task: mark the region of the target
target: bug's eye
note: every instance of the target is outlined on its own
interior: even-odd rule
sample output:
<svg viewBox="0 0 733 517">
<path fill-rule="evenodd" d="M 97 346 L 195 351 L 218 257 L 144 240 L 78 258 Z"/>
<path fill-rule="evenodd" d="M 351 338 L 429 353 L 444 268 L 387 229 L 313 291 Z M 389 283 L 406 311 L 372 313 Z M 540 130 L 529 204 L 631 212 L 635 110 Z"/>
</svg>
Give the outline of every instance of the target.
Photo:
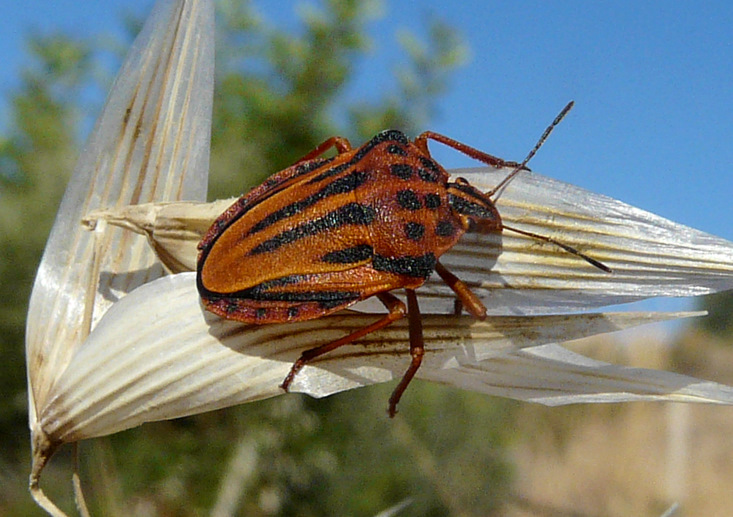
<svg viewBox="0 0 733 517">
<path fill-rule="evenodd" d="M 493 204 L 489 205 L 474 202 L 463 197 L 448 194 L 449 203 L 452 209 L 459 214 L 478 219 L 493 219 L 496 213 L 496 210 Z"/>
<path fill-rule="evenodd" d="M 459 180 L 454 183 L 448 183 L 448 201 L 450 206 L 453 211 L 464 219 L 465 223 L 469 229 L 478 232 L 486 232 L 495 231 L 501 228 L 501 221 L 500 216 L 494 204 L 489 197 L 473 187 L 465 180 L 461 181 Z"/>
</svg>

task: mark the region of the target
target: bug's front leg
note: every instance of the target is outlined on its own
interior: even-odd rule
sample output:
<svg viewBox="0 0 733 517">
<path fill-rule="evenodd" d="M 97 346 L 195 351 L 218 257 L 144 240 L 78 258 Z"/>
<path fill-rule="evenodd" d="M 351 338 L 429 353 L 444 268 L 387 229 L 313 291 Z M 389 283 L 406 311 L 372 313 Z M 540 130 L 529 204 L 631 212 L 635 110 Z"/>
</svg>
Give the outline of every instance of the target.
<svg viewBox="0 0 733 517">
<path fill-rule="evenodd" d="M 497 168 L 506 167 L 517 167 L 519 163 L 507 161 L 474 148 L 444 135 L 430 131 L 427 131 L 420 134 L 414 141 L 415 145 L 428 155 L 430 154 L 427 144 L 428 139 L 434 140 L 452 148 L 476 160 Z"/>
<path fill-rule="evenodd" d="M 416 294 L 413 289 L 405 289 L 407 299 L 411 363 L 401 380 L 390 397 L 388 411 L 390 418 L 394 417 L 397 412 L 396 407 L 407 387 L 420 367 L 424 353 L 424 343 L 422 327 L 422 321 Z"/>
<path fill-rule="evenodd" d="M 366 335 L 387 326 L 395 321 L 403 318 L 408 312 L 403 302 L 389 292 L 384 292 L 376 295 L 388 309 L 389 313 L 382 318 L 371 324 L 341 338 L 335 341 L 304 351 L 298 360 L 297 359 L 280 387 L 287 391 L 295 376 L 307 363 L 318 357 L 344 345 L 349 344 Z"/>
</svg>

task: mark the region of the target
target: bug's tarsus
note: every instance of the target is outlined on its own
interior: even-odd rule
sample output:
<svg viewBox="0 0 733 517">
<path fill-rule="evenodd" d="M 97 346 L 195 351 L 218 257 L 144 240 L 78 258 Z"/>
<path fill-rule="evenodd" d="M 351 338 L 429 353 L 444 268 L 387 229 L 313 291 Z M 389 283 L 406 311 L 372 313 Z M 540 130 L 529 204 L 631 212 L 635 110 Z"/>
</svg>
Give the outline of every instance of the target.
<svg viewBox="0 0 733 517">
<path fill-rule="evenodd" d="M 397 412 L 397 406 L 404 392 L 420 367 L 424 354 L 424 342 L 422 328 L 422 321 L 416 294 L 413 289 L 405 289 L 407 300 L 407 307 L 409 323 L 409 332 L 411 363 L 400 382 L 394 390 L 389 399 L 388 413 L 390 418 L 393 418 Z"/>
<path fill-rule="evenodd" d="M 545 130 L 533 148 L 522 162 L 496 186 L 490 191 L 485 194 L 490 197 L 491 197 L 503 188 L 522 170 L 526 170 L 526 165 L 535 155 L 545 142 L 554 129 L 562 120 L 572 108 L 575 102 L 570 101 L 556 117 L 550 125 Z"/>
<path fill-rule="evenodd" d="M 601 262 L 570 246 L 552 238 L 531 232 L 526 231 L 504 225 L 503 229 L 512 231 L 519 234 L 531 237 L 535 239 L 554 244 L 564 250 L 583 259 L 593 266 L 607 273 L 613 273 L 612 269 Z"/>
<path fill-rule="evenodd" d="M 463 303 L 461 299 L 457 297 L 454 300 L 454 304 L 453 315 L 455 316 L 459 316 L 462 314 L 463 308 Z"/>
<path fill-rule="evenodd" d="M 288 391 L 289 387 L 297 373 L 309 362 L 318 357 L 334 350 L 344 345 L 349 344 L 366 335 L 389 325 L 395 321 L 404 318 L 408 311 L 404 303 L 395 296 L 388 292 L 383 292 L 375 295 L 388 309 L 388 314 L 371 324 L 360 329 L 337 340 L 311 349 L 305 350 L 292 366 L 290 371 L 280 386 L 283 390 Z"/>
</svg>

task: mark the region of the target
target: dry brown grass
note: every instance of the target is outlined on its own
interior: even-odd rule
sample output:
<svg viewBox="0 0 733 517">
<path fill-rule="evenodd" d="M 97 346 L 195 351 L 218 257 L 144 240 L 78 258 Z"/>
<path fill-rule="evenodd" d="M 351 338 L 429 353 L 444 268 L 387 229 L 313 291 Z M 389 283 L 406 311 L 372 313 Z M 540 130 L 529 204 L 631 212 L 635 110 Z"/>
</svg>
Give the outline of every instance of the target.
<svg viewBox="0 0 733 517">
<path fill-rule="evenodd" d="M 527 429 L 511 448 L 516 467 L 516 483 L 517 503 L 509 507 L 506 514 L 512 517 L 547 516 L 660 516 L 675 503 L 679 504 L 674 517 L 733 515 L 733 408 L 716 406 L 646 403 L 548 408 L 532 405 L 522 405 L 518 428 Z M 580 341 L 574 344 L 574 350 L 603 360 L 636 366 L 669 369 L 733 385 L 733 346 L 729 343 L 714 342 L 707 336 L 689 331 L 675 347 L 666 345 L 655 335 L 634 335 L 632 346 L 622 346 L 606 338 Z"/>
</svg>

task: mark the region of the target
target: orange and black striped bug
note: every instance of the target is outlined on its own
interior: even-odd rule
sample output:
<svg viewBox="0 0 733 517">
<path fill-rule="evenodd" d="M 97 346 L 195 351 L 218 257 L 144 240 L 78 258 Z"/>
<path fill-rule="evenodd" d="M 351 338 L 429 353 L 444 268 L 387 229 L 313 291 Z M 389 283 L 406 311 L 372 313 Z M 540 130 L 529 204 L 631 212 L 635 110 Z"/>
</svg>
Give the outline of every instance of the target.
<svg viewBox="0 0 733 517">
<path fill-rule="evenodd" d="M 458 305 L 476 318 L 485 319 L 486 309 L 479 297 L 437 260 L 468 231 L 488 233 L 507 229 L 553 243 L 608 272 L 607 266 L 558 241 L 505 226 L 491 197 L 523 168 L 571 106 L 570 102 L 547 130 L 522 164 L 505 161 L 434 132 L 424 132 L 411 142 L 400 131 L 386 130 L 355 150 L 344 137 L 330 138 L 292 166 L 276 174 L 240 198 L 216 220 L 199 245 L 197 286 L 205 308 L 221 317 L 253 324 L 293 322 L 323 317 L 376 295 L 389 312 L 373 323 L 340 339 L 304 351 L 280 386 L 286 390 L 300 369 L 313 359 L 408 316 L 411 363 L 389 400 L 389 415 L 394 416 L 399 399 L 420 366 L 424 352 L 421 319 L 415 290 L 435 271 L 455 293 Z M 464 178 L 451 181 L 448 173 L 430 157 L 427 140 L 438 141 L 492 167 L 513 167 L 514 171 L 490 192 L 484 193 L 471 186 Z M 404 287 L 408 306 L 389 291 Z M 337 149 L 335 157 L 321 157 L 330 148 Z"/>
</svg>

